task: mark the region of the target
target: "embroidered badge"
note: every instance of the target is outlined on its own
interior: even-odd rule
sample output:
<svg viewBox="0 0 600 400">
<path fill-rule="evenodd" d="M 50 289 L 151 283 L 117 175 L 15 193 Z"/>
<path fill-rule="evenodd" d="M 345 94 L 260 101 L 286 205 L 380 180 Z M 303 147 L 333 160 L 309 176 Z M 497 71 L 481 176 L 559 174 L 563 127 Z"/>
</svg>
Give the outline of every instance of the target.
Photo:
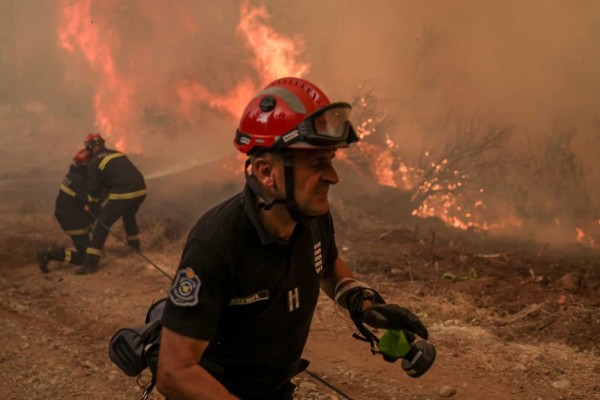
<svg viewBox="0 0 600 400">
<path fill-rule="evenodd" d="M 198 304 L 199 298 L 199 292 L 201 284 L 200 278 L 195 273 L 191 267 L 186 268 L 178 271 L 176 277 L 175 281 L 169 293 L 169 297 L 173 303 L 179 306 L 190 307 Z"/>
<path fill-rule="evenodd" d="M 257 302 L 267 300 L 269 299 L 269 290 L 261 290 L 261 291 L 245 297 L 232 298 L 229 303 L 229 306 L 234 306 L 251 304 Z"/>
</svg>

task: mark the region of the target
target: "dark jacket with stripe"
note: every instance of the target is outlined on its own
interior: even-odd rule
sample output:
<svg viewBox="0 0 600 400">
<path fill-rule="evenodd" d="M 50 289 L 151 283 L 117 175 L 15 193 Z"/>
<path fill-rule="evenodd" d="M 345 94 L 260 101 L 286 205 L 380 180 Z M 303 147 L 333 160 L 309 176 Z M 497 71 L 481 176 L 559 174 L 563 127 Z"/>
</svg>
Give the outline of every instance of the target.
<svg viewBox="0 0 600 400">
<path fill-rule="evenodd" d="M 93 202 L 100 202 L 105 199 L 114 200 L 132 199 L 146 195 L 146 186 L 143 176 L 140 172 L 125 154 L 114 150 L 103 148 L 91 160 L 88 165 L 88 179 L 87 183 L 89 200 Z"/>
<path fill-rule="evenodd" d="M 87 168 L 84 166 L 79 166 L 71 165 L 69 171 L 61 183 L 59 192 L 55 204 L 55 215 L 63 230 L 70 234 L 84 234 L 88 232 L 93 222 L 93 218 L 89 213 L 84 210 L 84 206 L 87 202 L 87 195 L 86 178 Z"/>
</svg>

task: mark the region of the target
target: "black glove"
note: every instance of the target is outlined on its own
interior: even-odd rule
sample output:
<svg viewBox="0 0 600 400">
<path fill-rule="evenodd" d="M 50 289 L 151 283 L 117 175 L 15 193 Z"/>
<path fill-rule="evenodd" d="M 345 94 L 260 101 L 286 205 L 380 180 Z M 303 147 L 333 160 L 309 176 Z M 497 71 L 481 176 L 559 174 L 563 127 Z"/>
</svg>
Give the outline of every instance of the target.
<svg viewBox="0 0 600 400">
<path fill-rule="evenodd" d="M 356 324 L 365 323 L 375 328 L 382 329 L 399 329 L 416 334 L 424 339 L 428 339 L 428 332 L 424 325 L 414 313 L 407 309 L 394 304 L 386 304 L 385 301 L 377 291 L 371 288 L 358 287 L 350 291 L 346 298 L 348 308 L 351 318 Z M 369 301 L 373 304 L 363 311 L 363 302 Z"/>
<path fill-rule="evenodd" d="M 363 322 L 375 328 L 382 329 L 399 329 L 414 333 L 426 340 L 428 339 L 428 331 L 424 325 L 414 313 L 407 309 L 394 304 L 374 304 L 363 312 L 362 317 Z"/>
</svg>

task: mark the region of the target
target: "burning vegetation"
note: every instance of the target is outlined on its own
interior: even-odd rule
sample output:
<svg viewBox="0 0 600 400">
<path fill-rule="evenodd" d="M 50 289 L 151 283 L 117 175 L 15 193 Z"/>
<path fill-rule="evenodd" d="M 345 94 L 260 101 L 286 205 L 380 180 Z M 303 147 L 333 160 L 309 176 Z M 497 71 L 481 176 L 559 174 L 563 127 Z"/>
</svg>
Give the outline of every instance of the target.
<svg viewBox="0 0 600 400">
<path fill-rule="evenodd" d="M 599 5 L 582 2 L 547 5 L 509 1 L 486 14 L 487 2 L 455 2 L 435 8 L 412 1 L 385 2 L 394 12 L 361 1 L 319 2 L 317 18 L 313 2 L 210 1 L 76 0 L 36 1 L 0 0 L 0 232 L 4 249 L 0 253 L 3 317 L 18 335 L 5 335 L 7 353 L 0 373 L 8 377 L 0 398 L 46 397 L 133 398 L 140 394 L 129 379 L 117 379 L 106 355 L 106 333 L 145 314 L 147 304 L 164 293 L 166 282 L 114 239 L 106 245 L 110 260 L 83 285 L 66 264 L 42 277 L 32 256 L 51 239 L 67 241 L 51 213 L 58 184 L 86 132 L 101 131 L 111 145 L 137 159 L 151 190 L 141 214 L 143 253 L 174 274 L 189 227 L 201 213 L 241 189 L 243 161 L 230 144 L 238 117 L 249 96 L 277 76 L 292 75 L 316 80 L 353 105 L 352 119 L 362 141 L 335 156 L 342 182 L 331 191 L 340 251 L 353 269 L 402 304 L 415 305 L 431 327 L 442 356 L 430 379 L 420 386 L 404 384 L 393 367 L 364 363 L 364 344 L 349 339 L 352 327 L 340 326 L 336 311 L 320 304 L 316 317 L 311 361 L 317 370 L 361 398 L 435 397 L 440 384 L 455 386 L 464 398 L 502 399 L 520 395 L 532 398 L 595 398 L 598 394 L 598 314 L 600 221 L 597 182 L 600 136 L 600 119 L 587 109 L 598 92 L 597 53 L 592 21 Z M 545 108 L 540 128 L 522 117 L 552 96 L 560 99 L 557 109 Z M 308 391 L 312 385 L 300 385 L 300 399 L 329 396 Z M 504 112 L 499 116 L 477 105 L 488 102 Z M 429 108 L 434 93 L 449 99 Z M 553 117 L 564 105 L 572 119 Z M 515 107 L 506 106 L 516 93 L 521 97 Z M 382 57 L 373 61 L 373 50 L 381 45 Z M 511 96 L 503 96 L 497 85 L 508 86 Z M 569 245 L 574 252 L 564 255 L 559 245 Z"/>
<path fill-rule="evenodd" d="M 489 126 L 478 120 L 444 120 L 435 126 L 429 142 L 423 142 L 421 154 L 412 158 L 410 150 L 395 142 L 394 122 L 388 119 L 389 111 L 382 106 L 373 90 L 360 89 L 353 103 L 355 121 L 362 140 L 345 158 L 359 166 L 382 185 L 397 189 L 400 194 L 386 202 L 410 201 L 411 215 L 423 218 L 438 218 L 449 226 L 465 230 L 498 232 L 529 233 L 538 230 L 538 240 L 574 240 L 595 247 L 595 236 L 599 231 L 594 208 L 585 186 L 581 161 L 569 146 L 574 132 L 557 130 L 541 147 L 535 147 L 529 138 L 516 138 L 512 127 L 501 128 Z M 540 233 L 540 229 L 549 231 L 550 235 Z"/>
<path fill-rule="evenodd" d="M 147 155 L 149 138 L 162 137 L 161 145 L 186 149 L 191 146 L 175 144 L 197 135 L 199 129 L 221 129 L 222 125 L 205 128 L 208 120 L 222 119 L 232 128 L 248 98 L 267 82 L 282 76 L 306 76 L 314 64 L 308 61 L 305 39 L 301 35 L 283 34 L 265 5 L 247 1 L 228 6 L 229 33 L 204 26 L 195 15 L 201 7 L 192 2 L 162 3 L 78 0 L 57 1 L 56 40 L 65 63 L 65 85 L 91 87 L 94 129 L 102 132 L 118 150 Z M 590 191 L 590 181 L 582 160 L 571 144 L 581 132 L 565 123 L 558 123 L 540 142 L 515 125 L 491 123 L 480 117 L 440 117 L 422 127 L 399 120 L 398 103 L 381 100 L 376 85 L 359 85 L 353 100 L 353 121 L 363 141 L 338 157 L 379 185 L 389 188 L 393 194 L 384 200 L 383 207 L 395 206 L 407 215 L 424 219 L 436 218 L 448 226 L 464 230 L 518 234 L 546 241 L 577 241 L 591 247 L 597 246 L 600 227 L 598 205 Z M 436 47 L 435 30 L 426 29 L 416 48 L 410 97 L 414 99 L 423 76 L 416 76 Z M 42 120 L 52 113 L 38 101 L 24 106 L 29 120 L 32 112 Z M 210 39 L 196 54 L 190 54 L 190 46 L 201 38 Z M 216 141 L 230 145 L 231 135 L 229 129 Z M 219 45 L 227 33 L 235 39 L 226 48 Z M 226 72 L 216 70 L 213 60 L 218 57 Z M 211 147 L 204 139 L 196 139 L 195 146 Z M 133 27 L 129 16 L 136 14 L 139 20 Z M 186 165 L 195 165 L 188 160 L 177 160 Z"/>
</svg>

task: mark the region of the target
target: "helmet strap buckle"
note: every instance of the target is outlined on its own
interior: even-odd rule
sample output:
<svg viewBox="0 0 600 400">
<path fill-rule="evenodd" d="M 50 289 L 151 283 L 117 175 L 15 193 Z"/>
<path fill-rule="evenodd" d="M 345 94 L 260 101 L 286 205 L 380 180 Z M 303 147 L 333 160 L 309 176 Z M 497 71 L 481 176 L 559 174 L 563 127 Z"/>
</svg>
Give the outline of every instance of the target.
<svg viewBox="0 0 600 400">
<path fill-rule="evenodd" d="M 285 189 L 285 198 L 274 198 L 266 194 L 264 188 L 260 186 L 254 175 L 247 172 L 250 165 L 250 159 L 246 160 L 244 170 L 246 183 L 255 194 L 263 201 L 258 204 L 259 209 L 269 210 L 276 204 L 283 204 L 288 211 L 291 217 L 296 223 L 304 225 L 308 224 L 314 217 L 309 216 L 301 212 L 296 203 L 294 197 L 294 189 L 293 158 L 291 149 L 285 149 L 280 153 L 283 157 Z"/>
</svg>

